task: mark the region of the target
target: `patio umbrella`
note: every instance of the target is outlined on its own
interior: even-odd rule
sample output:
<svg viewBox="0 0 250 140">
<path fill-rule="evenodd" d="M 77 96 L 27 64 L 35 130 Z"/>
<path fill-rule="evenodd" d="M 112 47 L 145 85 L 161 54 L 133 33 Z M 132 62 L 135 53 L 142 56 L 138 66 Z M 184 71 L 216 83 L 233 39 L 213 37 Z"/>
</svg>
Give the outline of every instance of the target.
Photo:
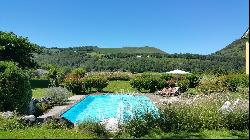
<svg viewBox="0 0 250 140">
<path fill-rule="evenodd" d="M 168 74 L 189 74 L 191 73 L 184 71 L 180 70 L 176 69 L 178 70 L 169 71 L 171 72 L 165 72 Z M 178 83 L 179 79 L 177 75 L 177 81 L 176 81 L 178 85 Z"/>
<path fill-rule="evenodd" d="M 174 71 L 165 72 L 168 74 L 189 74 L 191 73 L 184 71 L 180 70 L 176 69 L 178 70 L 172 70 Z"/>
</svg>

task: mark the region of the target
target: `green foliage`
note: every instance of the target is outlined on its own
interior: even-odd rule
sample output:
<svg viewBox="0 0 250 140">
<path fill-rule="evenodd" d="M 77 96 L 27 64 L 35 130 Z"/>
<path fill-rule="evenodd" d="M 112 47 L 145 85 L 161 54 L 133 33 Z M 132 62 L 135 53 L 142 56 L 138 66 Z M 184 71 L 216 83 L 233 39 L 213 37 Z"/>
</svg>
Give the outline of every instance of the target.
<svg viewBox="0 0 250 140">
<path fill-rule="evenodd" d="M 86 134 L 80 133 L 78 132 L 73 129 L 50 129 L 43 127 L 29 127 L 25 129 L 17 129 L 10 131 L 0 131 L 0 138 L 3 139 L 94 139 L 95 137 L 89 134 L 84 133 Z"/>
<path fill-rule="evenodd" d="M 48 97 L 50 100 L 50 104 L 55 105 L 60 105 L 64 104 L 67 100 L 70 94 L 70 93 L 66 88 L 58 87 L 52 87 L 47 89 L 45 97 Z"/>
<path fill-rule="evenodd" d="M 190 83 L 190 81 L 186 79 L 187 80 L 182 80 L 178 81 L 178 84 L 176 84 L 180 87 L 179 91 L 182 93 L 186 92 L 188 90 Z"/>
<path fill-rule="evenodd" d="M 25 127 L 25 126 L 17 115 L 13 115 L 12 117 L 6 118 L 5 118 L 0 115 L 0 125 L 1 123 L 0 127 L 0 131 L 10 131 L 16 129 L 21 129 Z"/>
<path fill-rule="evenodd" d="M 148 90 L 150 90 L 150 92 L 153 92 L 157 90 L 157 89 L 161 89 L 167 85 L 165 84 L 167 84 L 165 80 L 160 78 L 161 77 L 154 76 L 150 74 L 144 74 L 140 76 L 136 76 L 135 78 L 131 79 L 130 83 L 133 88 L 135 88 L 140 91 L 143 89 Z"/>
<path fill-rule="evenodd" d="M 154 77 L 148 77 L 143 79 L 144 81 L 143 88 L 146 90 L 150 90 L 151 93 L 155 92 L 157 89 L 161 89 L 166 86 L 166 81 L 160 78 Z"/>
<path fill-rule="evenodd" d="M 85 76 L 86 70 L 85 68 L 81 67 L 74 69 L 71 73 L 72 77 L 81 78 L 83 78 Z"/>
<path fill-rule="evenodd" d="M 177 86 L 176 82 L 177 84 L 177 80 L 176 79 L 172 79 L 167 81 L 166 82 L 167 86 L 165 87 L 171 87 L 172 88 Z"/>
<path fill-rule="evenodd" d="M 42 127 L 44 127 L 48 129 L 68 129 L 66 128 L 70 127 L 70 125 L 66 120 L 54 118 L 52 118 L 46 121 L 46 122 L 42 124 Z"/>
<path fill-rule="evenodd" d="M 170 74 L 162 74 L 161 77 L 161 79 L 163 79 L 167 81 L 172 79 L 174 77 Z"/>
<path fill-rule="evenodd" d="M 152 47 L 144 46 L 146 47 L 131 47 L 115 48 L 98 48 L 94 50 L 98 53 L 105 54 L 154 54 L 156 53 L 165 54 L 165 52 L 159 49 Z"/>
<path fill-rule="evenodd" d="M 86 91 L 85 87 L 82 81 L 83 80 L 73 79 L 65 79 L 64 83 L 66 88 L 73 93 L 78 95 L 80 94 L 84 94 Z"/>
<path fill-rule="evenodd" d="M 144 79 L 142 77 L 138 76 L 130 80 L 130 85 L 134 88 L 135 88 L 139 91 L 141 91 L 143 89 L 144 85 Z"/>
<path fill-rule="evenodd" d="M 191 74 L 192 75 L 188 75 L 187 78 L 189 81 L 189 87 L 191 88 L 195 88 L 197 85 L 198 87 L 198 85 L 200 81 L 200 79 L 197 75 Z"/>
<path fill-rule="evenodd" d="M 114 48 L 114 51 L 112 48 L 102 49 L 93 47 L 90 51 L 87 52 L 85 47 L 65 48 L 42 48 L 43 52 L 44 53 L 40 54 L 35 58 L 38 63 L 44 68 L 49 64 L 57 65 L 57 66 L 61 67 L 65 66 L 69 69 L 73 69 L 80 66 L 84 66 L 87 71 L 112 71 L 110 72 L 119 71 L 125 71 L 134 73 L 151 72 L 164 72 L 176 69 L 176 68 L 180 69 L 194 73 L 206 73 L 222 75 L 234 71 L 242 71 L 245 66 L 245 59 L 243 55 L 245 50 L 244 49 L 244 42 L 246 42 L 241 40 L 231 44 L 235 47 L 232 48 L 228 46 L 225 49 L 233 51 L 227 51 L 230 53 L 219 53 L 208 55 L 188 54 L 165 54 L 158 51 L 143 51 L 138 54 L 135 48 L 129 48 L 123 49 Z M 96 55 L 89 55 L 93 53 L 98 54 L 98 58 Z M 141 58 L 137 58 L 137 55 L 141 55 Z M 139 50 L 145 48 L 138 48 Z M 235 48 L 238 51 L 234 51 Z"/>
<path fill-rule="evenodd" d="M 103 77 L 95 75 L 91 75 L 80 79 L 76 78 L 67 78 L 65 81 L 65 86 L 71 91 L 75 94 L 83 94 L 87 91 L 91 92 L 94 87 L 97 91 L 102 91 L 108 85 L 108 81 L 106 77 Z"/>
<path fill-rule="evenodd" d="M 85 133 L 94 135 L 100 138 L 107 138 L 108 134 L 109 134 L 108 132 L 102 124 L 89 121 L 85 121 L 87 122 L 83 122 L 77 125 L 77 131 L 81 133 Z"/>
<path fill-rule="evenodd" d="M 228 101 L 233 102 L 235 98 L 233 98 L 227 94 L 212 94 L 209 96 L 199 96 L 188 98 L 184 98 L 182 102 L 177 102 L 172 104 L 164 105 L 162 107 L 159 111 L 159 115 L 154 117 L 154 116 L 150 114 L 146 114 L 140 117 L 136 115 L 133 119 L 123 125 L 121 131 L 117 134 L 124 135 L 129 137 L 138 138 L 144 138 L 150 136 L 155 139 L 159 134 L 162 135 L 162 134 L 176 132 L 174 133 L 185 132 L 191 133 L 196 132 L 200 132 L 206 130 L 213 130 L 220 131 L 226 129 L 226 130 L 243 131 L 249 129 L 248 123 L 249 123 L 248 103 L 244 100 L 241 105 L 235 106 L 231 106 L 234 112 L 223 114 L 217 110 L 223 105 L 225 101 L 230 100 Z"/>
<path fill-rule="evenodd" d="M 229 114 L 227 114 L 223 116 L 225 118 L 222 120 L 226 121 L 224 123 L 226 128 L 230 130 L 240 130 L 240 131 L 244 130 L 248 130 L 249 128 L 250 127 L 246 124 L 249 124 L 249 110 L 245 109 L 241 109 L 240 107 L 236 107 L 235 109 L 234 107 L 234 112 L 233 112 Z"/>
<path fill-rule="evenodd" d="M 189 132 L 185 131 L 173 132 L 169 132 L 165 133 L 160 131 L 156 129 L 156 130 L 151 131 L 149 134 L 142 137 L 139 139 L 248 139 L 249 135 L 249 134 L 248 130 L 242 131 L 228 130 L 224 129 L 216 130 L 204 130 L 197 132 Z M 124 138 L 126 138 L 125 136 Z"/>
<path fill-rule="evenodd" d="M 199 92 L 207 94 L 217 92 L 223 92 L 227 91 L 227 89 L 224 83 L 225 77 L 223 76 L 218 77 L 214 76 L 203 76 L 203 79 L 202 77 L 201 81 L 197 87 L 197 88 Z"/>
<path fill-rule="evenodd" d="M 33 115 L 37 117 L 45 113 L 47 110 L 52 108 L 52 105 L 49 103 L 43 102 L 39 102 L 41 103 L 36 103 L 35 106 L 35 113 Z"/>
<path fill-rule="evenodd" d="M 0 61 L 0 111 L 13 111 L 15 110 L 20 113 L 25 113 L 26 110 L 32 97 L 32 92 L 29 80 L 29 76 L 22 70 L 16 66 L 13 62 L 8 62 Z"/>
<path fill-rule="evenodd" d="M 245 53 L 243 52 L 245 52 L 245 48 L 246 42 L 248 39 L 238 39 L 232 42 L 232 43 L 228 45 L 224 48 L 223 49 L 218 51 L 213 54 L 213 55 L 220 56 L 233 57 L 237 56 L 238 57 L 243 57 Z"/>
<path fill-rule="evenodd" d="M 92 88 L 96 88 L 98 92 L 99 91 L 102 91 L 106 86 L 107 88 L 108 82 L 107 78 L 99 76 L 89 76 L 85 78 L 84 77 L 83 82 L 84 84 L 86 89 L 90 91 L 91 91 Z"/>
<path fill-rule="evenodd" d="M 28 38 L 26 38 L 19 36 L 15 35 L 13 32 L 7 33 L 9 32 L 1 32 L 0 30 L 0 60 L 3 61 L 12 61 L 17 63 L 18 65 L 19 66 L 23 68 L 33 68 L 37 65 L 35 61 L 33 60 L 34 56 L 33 52 L 34 53 L 38 52 L 38 46 L 35 44 L 29 42 Z"/>
<path fill-rule="evenodd" d="M 137 115 L 131 120 L 121 127 L 123 127 L 123 129 L 121 130 L 123 133 L 127 133 L 131 136 L 132 136 L 136 138 L 139 138 L 149 133 L 150 131 L 151 130 L 158 127 L 158 123 L 157 120 L 152 114 L 148 113 L 142 116 L 137 116 Z"/>
<path fill-rule="evenodd" d="M 94 76 L 98 76 L 105 77 L 110 81 L 117 80 L 122 80 L 126 81 L 130 80 L 133 76 L 132 73 L 126 72 L 122 72 L 119 71 L 115 72 L 93 72 L 88 75 Z"/>
<path fill-rule="evenodd" d="M 64 78 L 64 74 L 63 70 L 54 66 L 51 66 L 49 70 L 48 77 L 48 78 L 50 81 L 50 82 L 49 86 L 52 87 L 58 87 L 60 83 L 61 84 L 62 83 Z"/>
<path fill-rule="evenodd" d="M 249 83 L 249 79 L 248 75 L 244 74 L 240 74 L 236 73 L 235 74 L 231 74 L 218 76 L 203 77 L 200 82 L 200 83 L 197 88 L 200 91 L 204 93 L 220 92 L 231 91 L 236 92 L 243 88 L 244 89 L 248 87 Z"/>
<path fill-rule="evenodd" d="M 191 104 L 183 102 L 177 103 L 170 105 L 166 105 L 163 111 L 163 115 L 160 117 L 164 120 L 161 126 L 162 130 L 167 131 L 191 131 L 189 132 L 199 131 L 203 129 L 213 130 L 214 129 L 220 129 L 225 128 L 231 130 L 239 130 L 248 129 L 248 122 L 249 117 L 248 112 L 248 108 L 242 107 L 237 108 L 233 107 L 233 112 L 226 114 L 221 114 L 218 110 L 222 105 L 228 99 L 227 95 L 222 95 L 218 94 L 214 96 L 203 97 L 196 100 L 191 101 Z"/>
<path fill-rule="evenodd" d="M 233 75 L 228 75 L 225 81 L 224 81 L 229 90 L 234 92 L 238 91 L 238 87 L 248 87 L 249 85 L 249 76 L 245 74 L 231 74 Z"/>
</svg>

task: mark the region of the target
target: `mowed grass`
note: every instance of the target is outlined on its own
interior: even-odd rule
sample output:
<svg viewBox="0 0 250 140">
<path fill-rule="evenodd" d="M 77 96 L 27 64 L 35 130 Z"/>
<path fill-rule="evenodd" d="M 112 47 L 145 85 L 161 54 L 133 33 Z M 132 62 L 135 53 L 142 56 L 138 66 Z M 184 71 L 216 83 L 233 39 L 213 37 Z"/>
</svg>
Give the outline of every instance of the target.
<svg viewBox="0 0 250 140">
<path fill-rule="evenodd" d="M 131 87 L 130 83 L 128 82 L 130 81 L 124 81 L 118 80 L 116 81 L 109 81 L 109 83 L 107 87 L 102 90 L 105 92 L 119 93 L 124 92 L 122 93 L 127 92 L 125 93 L 130 92 L 136 92 L 137 90 Z"/>
<path fill-rule="evenodd" d="M 104 91 L 102 92 L 109 93 L 107 92 L 114 93 L 119 93 L 123 92 L 121 93 L 127 92 L 125 93 L 130 92 L 136 92 L 137 90 L 131 87 L 131 86 L 129 82 L 130 81 L 124 81 L 119 80 L 115 81 L 109 81 L 108 86 L 102 90 Z M 32 97 L 34 98 L 38 98 L 36 99 L 40 98 L 45 97 L 46 92 L 47 88 L 34 88 L 36 89 L 32 89 Z M 97 90 L 93 89 L 92 88 L 93 92 L 97 92 L 95 91 Z"/>
<path fill-rule="evenodd" d="M 0 131 L 0 139 L 96 139 L 96 137 L 91 134 L 78 132 L 74 129 L 52 129 L 44 128 L 32 127 L 30 128 L 13 130 L 11 131 Z M 151 132 L 147 135 L 141 138 L 144 139 L 247 139 L 249 138 L 249 134 L 248 130 L 242 131 L 222 130 L 204 130 L 204 131 L 193 133 L 195 132 L 179 132 L 175 133 L 171 132 L 169 133 L 155 132 Z M 122 136 L 121 139 L 131 138 L 132 137 Z"/>
<path fill-rule="evenodd" d="M 50 129 L 42 128 L 30 127 L 32 128 L 20 129 L 9 131 L 0 131 L 0 139 L 92 139 L 95 137 L 90 134 L 86 134 L 80 133 L 73 129 L 69 130 L 63 129 Z"/>
<path fill-rule="evenodd" d="M 162 133 L 152 132 L 148 135 L 143 137 L 145 139 L 249 139 L 249 132 L 248 130 L 242 131 L 224 130 L 203 130 L 205 131 L 197 132 L 183 132 L 172 133 L 174 132 L 168 133 Z"/>
<path fill-rule="evenodd" d="M 47 88 L 34 88 L 36 89 L 32 89 L 32 97 L 38 99 L 44 97 L 45 97 L 46 92 Z"/>
</svg>

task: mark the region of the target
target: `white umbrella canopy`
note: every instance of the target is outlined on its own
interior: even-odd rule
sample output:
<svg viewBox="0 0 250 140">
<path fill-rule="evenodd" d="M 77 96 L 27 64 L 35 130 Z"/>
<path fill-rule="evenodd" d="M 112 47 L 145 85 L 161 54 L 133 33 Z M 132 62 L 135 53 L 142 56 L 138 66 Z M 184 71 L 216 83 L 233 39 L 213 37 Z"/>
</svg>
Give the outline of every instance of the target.
<svg viewBox="0 0 250 140">
<path fill-rule="evenodd" d="M 171 72 L 165 72 L 168 74 L 189 74 L 191 73 L 184 71 L 180 70 L 176 69 L 178 70 L 169 71 Z"/>
</svg>

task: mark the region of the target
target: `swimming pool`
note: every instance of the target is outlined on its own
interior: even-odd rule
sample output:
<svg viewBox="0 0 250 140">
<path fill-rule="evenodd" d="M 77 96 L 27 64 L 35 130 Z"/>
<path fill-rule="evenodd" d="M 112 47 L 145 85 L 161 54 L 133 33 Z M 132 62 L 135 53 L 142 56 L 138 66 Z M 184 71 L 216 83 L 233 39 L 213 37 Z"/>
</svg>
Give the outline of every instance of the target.
<svg viewBox="0 0 250 140">
<path fill-rule="evenodd" d="M 89 121 L 100 122 L 104 120 L 105 119 L 115 118 L 121 122 L 123 122 L 127 121 L 131 119 L 136 115 L 140 115 L 144 113 L 149 112 L 153 114 L 157 114 L 158 110 L 157 108 L 154 104 L 148 97 L 144 96 L 135 96 L 127 94 L 103 94 L 99 95 L 90 95 L 88 96 L 61 115 L 63 117 L 75 124 L 78 123 L 85 121 Z"/>
</svg>

